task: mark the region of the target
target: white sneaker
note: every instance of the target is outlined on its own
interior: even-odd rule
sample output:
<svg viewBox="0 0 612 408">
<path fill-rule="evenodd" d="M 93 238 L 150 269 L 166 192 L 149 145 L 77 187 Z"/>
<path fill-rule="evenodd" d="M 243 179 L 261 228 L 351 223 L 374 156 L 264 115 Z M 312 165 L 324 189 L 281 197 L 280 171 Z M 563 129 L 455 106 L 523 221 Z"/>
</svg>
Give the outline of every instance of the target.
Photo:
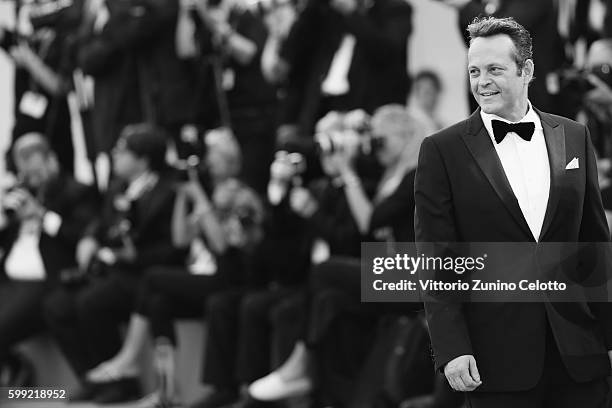
<svg viewBox="0 0 612 408">
<path fill-rule="evenodd" d="M 311 379 L 307 377 L 298 378 L 287 381 L 283 379 L 278 373 L 273 372 L 268 375 L 257 380 L 248 386 L 248 391 L 250 396 L 255 399 L 261 401 L 275 401 L 307 394 L 312 390 L 313 386 Z"/>
</svg>

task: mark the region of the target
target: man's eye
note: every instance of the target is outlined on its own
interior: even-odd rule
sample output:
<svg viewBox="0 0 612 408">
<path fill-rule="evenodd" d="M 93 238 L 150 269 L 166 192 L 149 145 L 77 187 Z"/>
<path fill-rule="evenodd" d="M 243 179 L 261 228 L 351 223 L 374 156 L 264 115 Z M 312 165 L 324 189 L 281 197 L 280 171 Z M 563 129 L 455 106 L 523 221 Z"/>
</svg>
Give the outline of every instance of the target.
<svg viewBox="0 0 612 408">
<path fill-rule="evenodd" d="M 498 73 L 502 72 L 502 69 L 499 67 L 493 67 L 489 70 L 494 73 Z"/>
<path fill-rule="evenodd" d="M 469 75 L 472 76 L 477 76 L 479 72 L 478 70 L 469 70 Z"/>
</svg>

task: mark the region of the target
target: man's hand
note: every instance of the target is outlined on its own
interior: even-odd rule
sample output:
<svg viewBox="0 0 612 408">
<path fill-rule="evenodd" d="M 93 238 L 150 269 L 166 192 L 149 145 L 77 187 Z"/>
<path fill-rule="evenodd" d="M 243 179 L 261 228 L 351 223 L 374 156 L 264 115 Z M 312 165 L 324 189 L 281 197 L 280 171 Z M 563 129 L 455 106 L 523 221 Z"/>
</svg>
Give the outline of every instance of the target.
<svg viewBox="0 0 612 408">
<path fill-rule="evenodd" d="M 447 363 L 444 369 L 444 373 L 450 385 L 454 390 L 464 392 L 472 391 L 482 384 L 479 373 L 477 368 L 475 359 L 473 355 L 463 355 L 454 359 Z"/>
<path fill-rule="evenodd" d="M 34 218 L 41 218 L 44 213 L 44 209 L 32 195 L 27 190 L 20 188 L 16 188 L 5 195 L 2 200 L 2 206 L 5 210 L 13 210 L 19 220 L 24 220 Z"/>
<path fill-rule="evenodd" d="M 608 356 L 612 367 L 612 350 L 608 350 Z"/>
</svg>

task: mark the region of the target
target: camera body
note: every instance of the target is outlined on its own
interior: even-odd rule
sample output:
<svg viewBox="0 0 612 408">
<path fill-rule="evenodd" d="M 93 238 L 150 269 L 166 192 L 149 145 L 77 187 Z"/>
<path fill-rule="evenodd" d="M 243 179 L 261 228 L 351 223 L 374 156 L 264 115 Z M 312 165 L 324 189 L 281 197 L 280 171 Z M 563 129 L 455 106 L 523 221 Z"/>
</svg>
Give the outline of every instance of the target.
<svg viewBox="0 0 612 408">
<path fill-rule="evenodd" d="M 339 152 L 348 151 L 363 155 L 369 155 L 377 148 L 378 144 L 371 132 L 370 116 L 364 111 L 359 109 L 345 113 L 335 112 L 331 112 L 319 121 L 316 128 L 316 133 L 314 137 L 315 149 L 319 155 L 330 155 Z"/>
</svg>

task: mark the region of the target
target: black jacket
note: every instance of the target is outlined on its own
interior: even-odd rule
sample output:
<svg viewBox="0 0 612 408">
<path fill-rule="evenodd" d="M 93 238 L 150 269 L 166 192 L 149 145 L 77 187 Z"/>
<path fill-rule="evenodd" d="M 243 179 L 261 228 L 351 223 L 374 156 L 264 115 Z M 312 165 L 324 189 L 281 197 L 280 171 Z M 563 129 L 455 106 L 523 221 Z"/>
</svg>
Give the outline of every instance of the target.
<svg viewBox="0 0 612 408">
<path fill-rule="evenodd" d="M 80 184 L 70 177 L 63 175 L 49 185 L 42 203 L 47 210 L 57 213 L 63 219 L 60 228 L 55 236 L 50 236 L 43 229 L 41 233 L 39 247 L 48 280 L 54 282 L 58 280 L 61 271 L 75 266 L 75 247 L 89 220 L 95 216 L 97 207 L 97 193 L 93 188 Z M 18 237 L 20 225 L 17 221 L 9 224 L 4 230 L 0 231 L 0 247 L 4 252 L 2 259 L 2 273 L 4 276 L 4 263 L 14 244 Z"/>
<path fill-rule="evenodd" d="M 533 388 L 540 379 L 545 357 L 546 326 L 550 324 L 563 361 L 571 377 L 579 383 L 609 376 L 610 364 L 606 351 L 612 348 L 612 315 L 608 304 L 566 303 L 466 303 L 443 300 L 425 303 L 436 367 L 440 369 L 453 358 L 468 354 L 474 355 L 483 383 L 476 391 L 518 391 Z M 478 110 L 469 118 L 425 139 L 421 148 L 415 183 L 415 232 L 417 242 L 535 242 L 504 172 Z M 609 234 L 599 191 L 594 153 L 587 129 L 582 125 L 570 120 L 536 110 L 541 119 L 550 163 L 550 194 L 539 242 L 609 242 Z M 565 166 L 575 157 L 579 159 L 580 168 L 568 171 Z"/>
<path fill-rule="evenodd" d="M 395 103 L 405 104 L 408 92 L 407 55 L 407 39 L 412 30 L 412 7 L 403 0 L 374 0 L 371 6 L 360 12 L 344 17 L 335 11 L 324 0 L 310 0 L 292 29 L 284 46 L 283 55 L 290 65 L 287 101 L 284 105 L 283 123 L 298 123 L 304 132 L 310 133 L 321 113 L 321 84 L 328 72 L 336 50 L 345 34 L 352 34 L 357 39 L 348 76 L 350 87 L 349 93 L 343 97 L 345 103 L 344 110 L 361 108 L 371 112 L 376 108 L 384 104 Z"/>
</svg>

